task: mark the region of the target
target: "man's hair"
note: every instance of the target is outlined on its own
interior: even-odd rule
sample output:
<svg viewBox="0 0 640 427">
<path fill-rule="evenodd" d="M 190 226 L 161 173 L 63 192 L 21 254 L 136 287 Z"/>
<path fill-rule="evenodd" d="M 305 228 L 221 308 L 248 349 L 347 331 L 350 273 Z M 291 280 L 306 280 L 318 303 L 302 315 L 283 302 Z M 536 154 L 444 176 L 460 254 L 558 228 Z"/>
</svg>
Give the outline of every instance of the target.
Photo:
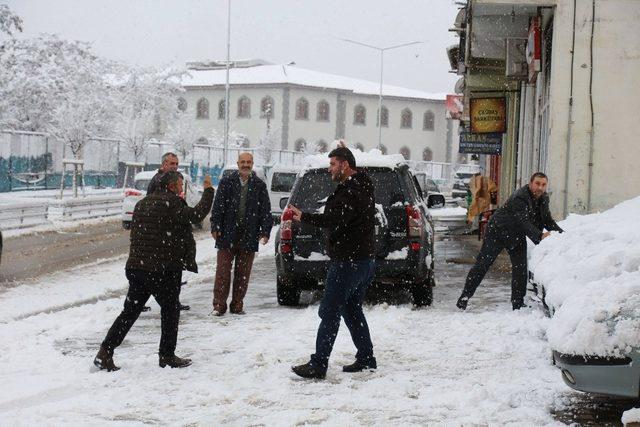
<svg viewBox="0 0 640 427">
<path fill-rule="evenodd" d="M 164 153 L 161 159 L 162 164 L 163 163 L 170 157 L 174 157 L 178 158 L 178 157 L 175 153 L 171 152 Z"/>
<path fill-rule="evenodd" d="M 347 161 L 351 169 L 356 169 L 356 161 L 354 156 L 352 152 L 348 148 L 343 146 L 339 146 L 331 151 L 328 156 L 330 158 L 335 157 L 341 161 Z"/>
<path fill-rule="evenodd" d="M 547 175 L 542 172 L 537 172 L 533 174 L 530 179 L 530 182 L 533 182 L 535 178 L 543 178 L 547 180 L 549 180 L 548 179 Z"/>
<path fill-rule="evenodd" d="M 178 182 L 179 179 L 184 179 L 182 173 L 175 171 L 168 171 L 163 174 L 160 178 L 158 188 L 162 190 L 168 190 L 170 185 Z"/>
</svg>

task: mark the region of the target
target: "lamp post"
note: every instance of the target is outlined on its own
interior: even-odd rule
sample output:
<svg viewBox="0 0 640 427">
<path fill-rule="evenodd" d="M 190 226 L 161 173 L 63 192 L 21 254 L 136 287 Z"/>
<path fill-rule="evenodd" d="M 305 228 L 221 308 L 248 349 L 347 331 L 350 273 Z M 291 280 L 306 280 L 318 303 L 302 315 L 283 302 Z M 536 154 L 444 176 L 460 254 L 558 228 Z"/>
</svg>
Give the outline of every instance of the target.
<svg viewBox="0 0 640 427">
<path fill-rule="evenodd" d="M 380 81 L 379 92 L 378 115 L 378 125 L 379 129 L 378 142 L 378 149 L 381 150 L 382 140 L 382 125 L 381 120 L 382 98 L 383 79 L 384 59 L 384 53 L 385 51 L 407 46 L 422 43 L 421 41 L 414 41 L 397 45 L 390 46 L 384 47 L 375 46 L 348 39 L 340 39 L 340 40 L 369 48 L 374 49 L 380 52 Z"/>
<path fill-rule="evenodd" d="M 229 96 L 230 88 L 229 79 L 230 57 L 230 35 L 231 13 L 231 0 L 228 0 L 227 3 L 228 8 L 227 23 L 227 46 L 226 69 L 225 92 L 225 114 L 224 137 L 223 160 L 223 169 L 226 165 L 228 148 L 229 126 Z"/>
</svg>

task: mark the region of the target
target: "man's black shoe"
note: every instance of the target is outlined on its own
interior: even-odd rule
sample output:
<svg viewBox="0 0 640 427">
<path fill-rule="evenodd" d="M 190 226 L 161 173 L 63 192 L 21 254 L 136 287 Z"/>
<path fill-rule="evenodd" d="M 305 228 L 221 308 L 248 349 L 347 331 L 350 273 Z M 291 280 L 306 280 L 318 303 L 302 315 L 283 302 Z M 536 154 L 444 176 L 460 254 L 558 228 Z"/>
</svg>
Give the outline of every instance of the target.
<svg viewBox="0 0 640 427">
<path fill-rule="evenodd" d="M 377 369 L 377 364 L 375 358 L 371 361 L 367 362 L 363 362 L 356 360 L 353 364 L 343 366 L 343 372 L 351 373 L 360 372 L 364 370 L 373 370 Z"/>
<path fill-rule="evenodd" d="M 181 368 L 189 366 L 192 362 L 191 359 L 185 358 L 181 358 L 172 354 L 171 356 L 159 356 L 159 365 L 162 369 L 166 366 L 173 368 Z"/>
<path fill-rule="evenodd" d="M 315 368 L 310 362 L 305 364 L 292 367 L 292 371 L 299 376 L 303 378 L 312 379 L 324 379 L 326 375 L 326 371 L 321 371 L 317 368 Z"/>
<path fill-rule="evenodd" d="M 180 304 L 180 310 L 182 311 L 186 311 L 190 310 L 190 306 L 188 305 L 186 305 Z"/>
<path fill-rule="evenodd" d="M 98 369 L 103 370 L 110 372 L 119 370 L 120 368 L 115 365 L 113 359 L 113 351 L 109 351 L 102 346 L 101 346 L 94 360 L 94 364 Z"/>
<path fill-rule="evenodd" d="M 512 308 L 515 312 L 515 310 L 519 310 L 523 308 L 528 308 L 532 307 L 528 305 L 523 302 L 521 303 L 514 303 L 512 304 Z"/>
<path fill-rule="evenodd" d="M 466 310 L 469 299 L 469 297 L 465 297 L 461 296 L 458 300 L 456 304 L 457 308 L 461 309 L 462 310 Z"/>
</svg>

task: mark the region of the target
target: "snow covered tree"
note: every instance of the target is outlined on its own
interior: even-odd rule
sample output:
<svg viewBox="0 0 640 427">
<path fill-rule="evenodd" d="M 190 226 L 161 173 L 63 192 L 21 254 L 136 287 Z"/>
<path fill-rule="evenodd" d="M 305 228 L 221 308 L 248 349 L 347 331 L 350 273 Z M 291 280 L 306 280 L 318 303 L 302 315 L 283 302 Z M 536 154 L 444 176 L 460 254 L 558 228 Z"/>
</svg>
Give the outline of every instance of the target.
<svg viewBox="0 0 640 427">
<path fill-rule="evenodd" d="M 7 5 L 0 4 L 0 32 L 12 37 L 14 31 L 22 32 L 22 19 L 11 11 Z"/>
<path fill-rule="evenodd" d="M 273 151 L 279 146 L 281 139 L 281 133 L 279 129 L 273 127 L 268 125 L 266 128 L 265 132 L 260 138 L 258 142 L 257 151 L 257 156 L 261 161 L 260 163 L 264 165 L 270 165 L 277 160 L 273 158 Z"/>
<path fill-rule="evenodd" d="M 94 93 L 99 96 L 103 96 L 104 79 L 101 77 L 107 73 L 112 64 L 94 55 L 89 44 L 77 41 L 63 40 L 54 35 L 44 34 L 35 38 L 21 40 L 10 39 L 0 47 L 0 125 L 21 130 L 47 132 L 54 119 L 53 114 L 64 102 L 70 102 L 74 95 L 69 93 L 81 89 L 88 92 L 84 94 L 82 102 L 86 102 L 89 94 Z M 97 84 L 95 91 L 91 84 Z"/>
<path fill-rule="evenodd" d="M 117 89 L 114 96 L 114 102 L 116 106 L 114 133 L 116 137 L 122 140 L 133 155 L 136 162 L 140 159 L 146 150 L 152 136 L 162 134 L 161 123 L 171 123 L 175 118 L 178 112 L 176 100 L 183 90 L 180 84 L 180 76 L 184 73 L 180 71 L 168 70 L 161 71 L 151 68 L 132 68 L 123 70 L 118 78 Z"/>
<path fill-rule="evenodd" d="M 166 135 L 166 139 L 173 144 L 176 151 L 180 156 L 181 159 L 186 159 L 188 155 L 193 151 L 196 138 L 196 130 L 194 126 L 193 121 L 185 112 L 179 112 L 169 125 Z"/>
</svg>

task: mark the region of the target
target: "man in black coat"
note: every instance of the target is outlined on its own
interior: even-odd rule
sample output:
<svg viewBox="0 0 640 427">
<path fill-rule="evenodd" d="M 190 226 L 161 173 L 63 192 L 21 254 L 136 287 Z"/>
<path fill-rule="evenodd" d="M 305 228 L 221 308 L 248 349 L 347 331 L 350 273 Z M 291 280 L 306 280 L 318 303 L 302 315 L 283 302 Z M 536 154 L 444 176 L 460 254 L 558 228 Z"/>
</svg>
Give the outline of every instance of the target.
<svg viewBox="0 0 640 427">
<path fill-rule="evenodd" d="M 258 249 L 259 240 L 264 245 L 269 241 L 273 221 L 268 191 L 265 183 L 252 172 L 253 164 L 253 156 L 249 153 L 241 153 L 238 158 L 238 171 L 220 181 L 211 214 L 211 224 L 212 236 L 216 240 L 217 258 L 213 305 L 213 314 L 217 316 L 225 315 L 231 284 L 231 274 L 232 266 L 235 260 L 232 296 L 229 310 L 235 314 L 244 314 L 243 301 L 247 291 L 254 257 Z"/>
<path fill-rule="evenodd" d="M 147 194 L 151 194 L 155 192 L 159 185 L 160 181 L 162 177 L 166 172 L 173 171 L 177 171 L 179 164 L 179 158 L 174 152 L 168 152 L 162 155 L 161 161 L 161 165 L 156 174 L 151 180 L 148 185 Z"/>
<path fill-rule="evenodd" d="M 328 361 L 339 329 L 341 316 L 344 319 L 357 350 L 355 363 L 343 367 L 343 372 L 357 372 L 367 369 L 377 369 L 377 363 L 373 353 L 373 347 L 367 322 L 362 307 L 367 288 L 374 278 L 375 270 L 375 200 L 373 183 L 366 173 L 355 171 L 356 165 L 354 156 L 348 148 L 341 146 L 329 153 L 330 163 L 329 170 L 333 181 L 339 182 L 334 192 L 326 201 L 324 213 L 304 213 L 294 206 L 288 206 L 295 213 L 292 219 L 328 229 L 327 251 L 331 260 L 329 264 L 325 282 L 325 290 L 319 309 L 320 324 L 318 329 L 316 341 L 316 350 L 308 363 L 292 367 L 293 372 L 304 378 L 325 378 L 328 365 Z"/>
<path fill-rule="evenodd" d="M 134 210 L 130 239 L 131 243 L 129 256 L 125 268 L 126 276 L 129 281 L 129 289 L 124 304 L 124 308 L 109 330 L 94 361 L 96 367 L 109 371 L 119 370 L 113 360 L 114 349 L 120 345 L 140 314 L 145 303 L 152 294 L 161 308 L 161 337 L 159 349 L 159 366 L 184 367 L 191 365 L 191 360 L 180 358 L 175 355 L 180 311 L 179 306 L 179 298 L 182 270 L 197 272 L 196 255 L 196 244 L 192 233 L 191 224 L 202 221 L 209 211 L 214 197 L 214 192 L 210 176 L 206 176 L 204 182 L 204 192 L 199 204 L 192 208 L 178 195 L 182 191 L 183 177 L 179 172 L 171 171 L 164 174 L 159 183 L 160 188 L 137 203 Z"/>
<path fill-rule="evenodd" d="M 525 306 L 524 299 L 528 274 L 527 267 L 527 251 L 526 236 L 535 244 L 550 235 L 550 231 L 563 231 L 553 219 L 549 209 L 549 198 L 546 192 L 548 181 L 547 176 L 540 172 L 533 174 L 528 184 L 515 191 L 503 206 L 496 211 L 488 222 L 482 247 L 474 265 L 468 273 L 464 289 L 456 305 L 462 310 L 466 309 L 469 298 L 472 297 L 488 270 L 502 250 L 506 249 L 510 255 L 512 267 L 512 292 L 511 296 L 512 308 L 516 310 Z"/>
</svg>

